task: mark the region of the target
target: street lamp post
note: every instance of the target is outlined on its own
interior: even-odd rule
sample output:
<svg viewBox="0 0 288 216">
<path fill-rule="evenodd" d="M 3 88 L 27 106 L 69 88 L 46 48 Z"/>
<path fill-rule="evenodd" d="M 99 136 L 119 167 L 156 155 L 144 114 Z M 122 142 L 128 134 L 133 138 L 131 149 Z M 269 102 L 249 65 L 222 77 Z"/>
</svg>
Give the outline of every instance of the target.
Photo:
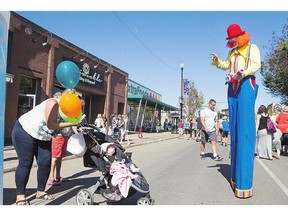
<svg viewBox="0 0 288 216">
<path fill-rule="evenodd" d="M 184 63 L 182 63 L 180 64 L 181 74 L 181 90 L 180 105 L 180 119 L 183 120 L 182 117 L 183 119 L 183 75 Z"/>
</svg>

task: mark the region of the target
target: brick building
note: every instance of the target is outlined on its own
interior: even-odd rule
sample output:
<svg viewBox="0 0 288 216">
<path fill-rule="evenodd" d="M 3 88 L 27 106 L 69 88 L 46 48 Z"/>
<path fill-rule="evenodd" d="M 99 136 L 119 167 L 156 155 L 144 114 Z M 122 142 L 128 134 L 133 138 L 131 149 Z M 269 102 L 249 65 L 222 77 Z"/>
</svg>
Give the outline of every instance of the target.
<svg viewBox="0 0 288 216">
<path fill-rule="evenodd" d="M 80 69 L 80 80 L 75 89 L 82 94 L 85 101 L 85 106 L 83 111 L 86 115 L 89 122 L 94 122 L 98 113 L 102 113 L 110 120 L 110 114 L 115 113 L 126 113 L 127 108 L 128 74 L 120 69 L 90 53 L 76 46 L 47 30 L 11 11 L 10 17 L 7 62 L 6 89 L 5 128 L 5 142 L 9 142 L 11 138 L 11 132 L 14 124 L 18 117 L 52 95 L 57 91 L 64 89 L 58 81 L 55 75 L 55 71 L 58 64 L 64 60 L 68 60 L 72 61 L 78 65 Z"/>
</svg>

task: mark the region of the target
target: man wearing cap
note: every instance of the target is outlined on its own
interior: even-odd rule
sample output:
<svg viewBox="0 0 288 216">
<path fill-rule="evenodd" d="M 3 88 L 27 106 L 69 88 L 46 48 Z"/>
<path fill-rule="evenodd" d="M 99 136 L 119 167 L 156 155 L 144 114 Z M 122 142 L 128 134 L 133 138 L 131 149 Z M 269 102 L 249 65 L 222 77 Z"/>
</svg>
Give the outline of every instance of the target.
<svg viewBox="0 0 288 216">
<path fill-rule="evenodd" d="M 258 47 L 254 44 L 250 44 L 250 35 L 241 29 L 241 27 L 237 24 L 232 24 L 227 29 L 227 47 L 232 49 L 229 53 L 227 59 L 222 62 L 215 53 L 211 53 L 212 64 L 223 70 L 229 70 L 227 77 L 228 90 L 227 94 L 228 96 L 229 116 L 231 145 L 231 185 L 235 193 L 235 196 L 239 198 L 248 198 L 253 196 L 253 180 L 254 158 L 254 153 L 256 138 L 255 111 L 255 102 L 257 94 L 258 86 L 255 81 L 255 74 L 261 65 L 260 53 Z"/>
</svg>

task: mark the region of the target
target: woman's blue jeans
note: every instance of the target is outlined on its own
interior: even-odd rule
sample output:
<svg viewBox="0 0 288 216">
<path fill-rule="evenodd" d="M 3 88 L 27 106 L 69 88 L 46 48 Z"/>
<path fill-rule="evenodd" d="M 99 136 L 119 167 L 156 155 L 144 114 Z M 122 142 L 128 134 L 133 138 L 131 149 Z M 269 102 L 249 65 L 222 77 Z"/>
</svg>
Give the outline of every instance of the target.
<svg viewBox="0 0 288 216">
<path fill-rule="evenodd" d="M 22 128 L 21 124 L 17 121 L 14 126 L 12 133 L 12 142 L 16 151 L 18 158 L 19 162 L 16 171 L 15 175 L 16 189 L 16 195 L 25 195 L 25 191 L 30 174 L 33 163 L 34 157 L 35 156 L 38 165 L 37 174 L 37 191 L 45 191 L 46 184 L 49 177 L 51 161 L 51 141 L 44 141 L 38 140 L 32 137 Z"/>
</svg>

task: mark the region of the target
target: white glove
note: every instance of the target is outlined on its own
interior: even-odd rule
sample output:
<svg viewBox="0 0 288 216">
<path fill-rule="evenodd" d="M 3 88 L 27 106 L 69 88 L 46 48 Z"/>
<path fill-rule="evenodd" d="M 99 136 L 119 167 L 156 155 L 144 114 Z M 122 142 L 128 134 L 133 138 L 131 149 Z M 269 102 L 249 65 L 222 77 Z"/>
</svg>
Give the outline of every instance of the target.
<svg viewBox="0 0 288 216">
<path fill-rule="evenodd" d="M 213 61 L 217 61 L 218 60 L 218 56 L 214 53 L 212 53 L 210 57 L 212 60 Z"/>
</svg>

